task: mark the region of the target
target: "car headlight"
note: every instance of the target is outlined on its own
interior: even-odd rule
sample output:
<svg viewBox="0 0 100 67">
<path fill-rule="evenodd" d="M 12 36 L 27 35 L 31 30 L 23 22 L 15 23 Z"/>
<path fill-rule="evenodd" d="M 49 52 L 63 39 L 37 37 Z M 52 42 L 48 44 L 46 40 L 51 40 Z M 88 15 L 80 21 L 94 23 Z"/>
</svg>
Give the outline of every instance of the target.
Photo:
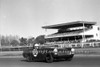
<svg viewBox="0 0 100 67">
<path fill-rule="evenodd" d="M 71 50 L 71 54 L 74 54 L 75 50 L 73 47 Z"/>
<path fill-rule="evenodd" d="M 57 52 L 58 52 L 57 48 L 56 48 L 52 51 Z"/>
<path fill-rule="evenodd" d="M 53 51 L 56 56 L 58 51 L 56 47 Z"/>
<path fill-rule="evenodd" d="M 73 52 L 76 50 L 73 48 L 70 50 Z"/>
</svg>

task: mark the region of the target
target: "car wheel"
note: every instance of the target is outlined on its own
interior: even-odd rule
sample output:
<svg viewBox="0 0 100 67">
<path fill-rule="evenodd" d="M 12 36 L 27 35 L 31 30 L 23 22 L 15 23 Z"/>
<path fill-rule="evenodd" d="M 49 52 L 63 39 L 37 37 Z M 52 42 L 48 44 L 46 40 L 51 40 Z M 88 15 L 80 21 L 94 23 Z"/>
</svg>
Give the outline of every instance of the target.
<svg viewBox="0 0 100 67">
<path fill-rule="evenodd" d="M 24 53 L 22 54 L 25 59 L 27 56 L 27 55 L 28 54 Z"/>
<path fill-rule="evenodd" d="M 29 56 L 27 56 L 26 59 L 28 62 L 33 61 L 33 59 Z"/>
<path fill-rule="evenodd" d="M 70 61 L 74 58 L 66 58 L 67 61 Z"/>
<path fill-rule="evenodd" d="M 72 56 L 65 58 L 67 61 L 71 61 L 72 60 L 74 55 L 70 55 Z"/>
<path fill-rule="evenodd" d="M 47 64 L 48 63 L 52 63 L 53 62 L 53 58 L 51 54 L 47 54 L 45 59 L 46 59 Z"/>
</svg>

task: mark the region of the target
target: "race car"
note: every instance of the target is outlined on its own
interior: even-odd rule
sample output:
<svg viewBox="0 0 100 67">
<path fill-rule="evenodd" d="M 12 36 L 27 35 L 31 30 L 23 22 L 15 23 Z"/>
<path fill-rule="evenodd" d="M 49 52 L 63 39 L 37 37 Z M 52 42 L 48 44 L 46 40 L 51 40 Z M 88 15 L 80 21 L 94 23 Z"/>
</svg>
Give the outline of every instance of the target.
<svg viewBox="0 0 100 67">
<path fill-rule="evenodd" d="M 35 46 L 35 48 L 33 48 L 23 51 L 23 57 L 26 58 L 27 61 L 44 61 L 48 63 L 50 63 L 54 61 L 54 60 L 63 59 L 70 61 L 71 61 L 74 55 L 74 50 L 75 52 L 74 48 L 69 47 L 71 48 L 62 47 L 64 48 L 52 46 Z"/>
</svg>

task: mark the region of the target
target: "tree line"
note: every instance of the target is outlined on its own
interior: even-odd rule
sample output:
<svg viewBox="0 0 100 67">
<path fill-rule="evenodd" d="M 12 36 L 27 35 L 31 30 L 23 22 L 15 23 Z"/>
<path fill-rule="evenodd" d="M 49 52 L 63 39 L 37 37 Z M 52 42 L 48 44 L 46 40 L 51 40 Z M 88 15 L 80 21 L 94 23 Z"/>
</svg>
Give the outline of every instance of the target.
<svg viewBox="0 0 100 67">
<path fill-rule="evenodd" d="M 12 35 L 8 36 L 2 36 L 4 35 L 1 36 L 0 34 L 0 46 L 30 46 L 35 44 L 36 43 L 44 44 L 45 42 L 45 40 L 44 35 L 40 35 L 35 38 L 33 37 L 28 38 L 16 36 L 10 36 Z"/>
<path fill-rule="evenodd" d="M 28 38 L 21 37 L 17 36 L 13 36 L 9 35 L 11 36 L 6 36 L 0 35 L 0 45 L 3 46 L 26 46 L 30 44 L 30 42 L 31 44 L 34 39 L 34 37 Z"/>
</svg>

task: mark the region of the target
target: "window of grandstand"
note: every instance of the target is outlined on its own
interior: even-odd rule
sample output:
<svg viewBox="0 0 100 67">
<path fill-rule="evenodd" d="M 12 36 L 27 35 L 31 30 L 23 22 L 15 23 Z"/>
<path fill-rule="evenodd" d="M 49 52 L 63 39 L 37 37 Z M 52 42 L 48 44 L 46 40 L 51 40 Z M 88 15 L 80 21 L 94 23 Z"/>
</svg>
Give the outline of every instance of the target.
<svg viewBox="0 0 100 67">
<path fill-rule="evenodd" d="M 73 30 L 67 29 L 59 29 L 57 33 L 55 34 L 60 33 L 67 33 L 65 32 L 69 33 L 73 33 L 78 32 L 78 33 L 83 31 L 83 29 L 79 28 L 81 29 L 71 29 Z"/>
<path fill-rule="evenodd" d="M 98 36 L 97 32 L 96 35 L 97 36 Z"/>
<path fill-rule="evenodd" d="M 93 26 L 90 26 L 90 28 L 93 28 Z"/>
<path fill-rule="evenodd" d="M 87 42 L 100 42 L 100 40 L 90 39 L 92 40 L 87 40 Z"/>
<path fill-rule="evenodd" d="M 100 27 L 96 28 L 99 30 L 100 30 Z"/>
</svg>

